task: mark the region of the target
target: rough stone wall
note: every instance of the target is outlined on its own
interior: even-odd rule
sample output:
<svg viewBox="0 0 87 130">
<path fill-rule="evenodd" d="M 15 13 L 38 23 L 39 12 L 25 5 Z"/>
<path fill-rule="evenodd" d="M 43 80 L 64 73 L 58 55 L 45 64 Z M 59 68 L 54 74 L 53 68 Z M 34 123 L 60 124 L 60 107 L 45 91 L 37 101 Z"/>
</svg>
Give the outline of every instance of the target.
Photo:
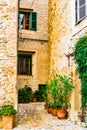
<svg viewBox="0 0 87 130">
<path fill-rule="evenodd" d="M 64 67 L 68 66 L 67 57 L 64 55 L 68 53 L 68 47 L 70 44 L 70 38 L 71 34 L 70 25 L 71 27 L 70 23 L 70 19 L 71 17 L 69 13 L 70 11 L 70 2 L 66 0 L 62 1 L 58 0 L 52 0 L 54 1 L 49 1 L 49 24 L 48 22 L 49 28 L 49 48 L 50 48 L 49 50 L 51 58 L 50 57 L 51 62 L 50 67 L 50 72 L 51 74 L 54 70 L 61 71 L 63 68 L 64 70 Z"/>
<path fill-rule="evenodd" d="M 80 98 L 81 99 L 80 91 L 81 85 L 78 75 L 77 73 L 76 75 L 76 66 L 74 63 L 73 56 L 70 56 L 70 59 L 68 59 L 67 55 L 73 53 L 72 46 L 73 48 L 75 44 L 79 37 L 83 36 L 87 31 L 86 27 L 87 23 L 87 18 L 77 25 L 75 25 L 75 1 L 71 0 L 62 0 L 64 1 L 58 0 L 49 0 L 49 4 L 48 5 L 49 9 L 48 14 L 49 18 L 47 19 L 49 20 L 48 23 L 49 28 L 48 33 L 49 31 L 48 38 L 49 44 L 50 62 L 50 75 L 52 75 L 52 73 L 64 74 L 72 77 L 74 86 L 75 87 L 72 93 L 70 102 L 69 111 L 70 115 L 69 116 L 72 121 L 76 121 L 77 119 L 77 112 L 80 111 L 81 102 Z"/>
<path fill-rule="evenodd" d="M 18 8 L 18 0 L 0 0 L 0 105 L 1 105 L 5 103 L 10 103 L 17 107 L 17 96 L 16 87 L 17 71 L 17 21 L 18 23 L 17 19 L 18 13 L 17 14 Z"/>
<path fill-rule="evenodd" d="M 48 46 L 48 0 L 43 0 L 45 1 L 39 0 L 40 1 L 36 0 L 35 1 L 31 0 L 20 0 L 20 8 L 28 9 L 32 9 L 35 12 L 37 12 L 37 29 L 36 31 L 28 30 L 19 30 L 19 36 L 18 47 L 18 51 L 29 52 L 33 52 L 32 65 L 32 76 L 28 76 L 18 75 L 18 85 L 17 83 L 18 88 L 24 87 L 26 85 L 30 86 L 34 90 L 38 89 L 38 84 L 46 84 L 46 83 L 48 79 L 49 71 L 48 72 L 49 67 L 49 63 Z"/>
</svg>

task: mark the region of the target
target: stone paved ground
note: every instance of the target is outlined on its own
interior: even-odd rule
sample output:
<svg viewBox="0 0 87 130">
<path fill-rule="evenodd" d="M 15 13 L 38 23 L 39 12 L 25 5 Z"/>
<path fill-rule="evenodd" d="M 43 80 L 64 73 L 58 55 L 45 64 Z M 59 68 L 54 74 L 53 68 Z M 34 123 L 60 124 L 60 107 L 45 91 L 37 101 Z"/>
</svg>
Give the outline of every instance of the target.
<svg viewBox="0 0 87 130">
<path fill-rule="evenodd" d="M 39 111 L 34 113 L 30 116 L 32 117 L 26 118 L 21 118 L 19 121 L 20 124 L 16 125 L 18 126 L 13 129 L 14 130 L 87 130 L 87 128 L 83 128 L 76 124 L 76 126 L 73 122 L 72 124 L 69 120 L 60 120 L 56 117 L 54 117 L 50 114 L 49 114 L 45 111 Z"/>
<path fill-rule="evenodd" d="M 60 120 L 56 117 L 55 117 L 50 114 L 48 114 L 46 110 L 44 110 L 43 104 L 37 104 L 39 105 L 35 104 L 33 104 L 28 105 L 19 105 L 19 109 L 18 118 L 17 118 L 18 120 L 16 125 L 14 129 L 12 130 L 87 130 L 87 128 L 84 128 L 82 127 L 78 124 L 73 123 L 67 119 L 68 120 Z M 0 129 L 0 130 L 4 130 L 2 129 Z"/>
</svg>

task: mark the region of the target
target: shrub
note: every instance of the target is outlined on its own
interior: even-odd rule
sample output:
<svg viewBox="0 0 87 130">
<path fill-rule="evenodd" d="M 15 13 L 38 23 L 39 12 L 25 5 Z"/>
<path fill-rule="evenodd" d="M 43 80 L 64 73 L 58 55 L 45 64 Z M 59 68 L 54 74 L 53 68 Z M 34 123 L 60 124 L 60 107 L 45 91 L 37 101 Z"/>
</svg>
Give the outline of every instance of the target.
<svg viewBox="0 0 87 130">
<path fill-rule="evenodd" d="M 37 101 L 39 101 L 39 90 L 37 90 L 33 92 L 33 98 L 37 98 Z"/>
<path fill-rule="evenodd" d="M 3 105 L 2 107 L 1 105 L 0 111 L 0 115 L 8 116 L 13 115 L 15 115 L 17 112 L 12 105 Z"/>
<path fill-rule="evenodd" d="M 71 78 L 64 75 L 62 76 L 63 75 L 58 75 L 56 74 L 53 78 L 53 79 L 48 82 L 47 85 L 47 101 L 49 105 L 53 107 L 58 107 L 56 106 L 61 107 L 62 107 L 62 108 L 68 105 L 69 100 L 71 92 L 72 91 L 74 87 L 73 86 L 73 82 Z"/>
<path fill-rule="evenodd" d="M 39 101 L 44 101 L 44 97 L 46 96 L 46 90 L 47 88 L 45 84 L 41 85 L 39 85 Z"/>
<path fill-rule="evenodd" d="M 31 102 L 32 98 L 32 89 L 30 87 L 26 86 L 24 88 L 20 88 L 18 91 L 18 102 L 21 103 L 27 103 Z"/>
<path fill-rule="evenodd" d="M 74 59 L 77 65 L 77 71 L 79 75 L 79 77 L 81 80 L 81 98 L 82 104 L 81 108 L 84 108 L 86 106 L 87 102 L 87 36 L 84 36 L 80 38 L 79 39 L 76 43 L 74 49 Z"/>
<path fill-rule="evenodd" d="M 46 85 L 39 85 L 39 90 L 34 91 L 33 94 L 33 98 L 37 98 L 37 101 L 41 102 L 44 101 L 44 97 L 46 96 Z"/>
</svg>

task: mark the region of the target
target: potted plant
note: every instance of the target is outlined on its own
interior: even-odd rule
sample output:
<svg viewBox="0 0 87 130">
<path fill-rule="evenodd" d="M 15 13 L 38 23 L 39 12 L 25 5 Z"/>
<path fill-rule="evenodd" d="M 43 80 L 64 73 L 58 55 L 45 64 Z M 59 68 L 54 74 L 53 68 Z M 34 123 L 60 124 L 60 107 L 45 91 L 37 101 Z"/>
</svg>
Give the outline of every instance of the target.
<svg viewBox="0 0 87 130">
<path fill-rule="evenodd" d="M 57 105 L 59 104 L 55 101 L 52 105 L 51 108 L 52 106 L 52 114 L 53 116 L 57 116 L 57 110 L 61 107 Z"/>
<path fill-rule="evenodd" d="M 1 105 L 0 111 L 0 115 L 2 115 L 4 128 L 7 129 L 12 129 L 14 126 L 14 116 L 17 112 L 12 105 L 3 105 L 2 107 Z"/>
<path fill-rule="evenodd" d="M 33 102 L 37 102 L 39 99 L 39 90 L 37 90 L 33 92 L 33 97 L 32 95 L 33 100 L 32 98 Z"/>
<path fill-rule="evenodd" d="M 67 114 L 66 108 L 67 108 L 70 96 L 71 93 L 69 93 L 73 90 L 74 86 L 73 88 L 73 83 L 71 78 L 64 75 L 65 76 L 59 75 L 56 74 L 47 84 L 47 90 L 49 93 L 47 95 L 49 101 L 49 95 L 52 95 L 50 96 L 51 98 L 50 103 L 51 101 L 51 107 L 52 105 L 52 104 L 56 103 L 56 107 L 57 105 L 60 109 L 61 107 L 61 111 L 59 108 L 57 112 L 58 118 L 63 118 L 65 117 L 60 117 L 60 112 L 65 112 L 61 115 L 65 116 L 64 115 L 66 116 Z"/>
<path fill-rule="evenodd" d="M 66 118 L 67 116 L 67 112 L 68 104 L 70 99 L 71 93 L 74 87 L 73 86 L 73 82 L 71 78 L 67 76 L 63 75 L 65 76 L 58 75 L 58 83 L 57 87 L 58 91 L 58 98 L 57 98 L 59 106 L 62 108 L 57 111 L 58 118 L 62 119 L 60 118 Z"/>
<path fill-rule="evenodd" d="M 32 88 L 26 85 L 25 86 L 24 88 L 19 88 L 18 91 L 18 103 L 27 103 L 31 102 L 32 98 Z"/>
<path fill-rule="evenodd" d="M 44 85 L 39 85 L 39 100 L 40 102 L 44 102 L 44 98 L 46 95 L 46 84 L 42 84 Z"/>
</svg>

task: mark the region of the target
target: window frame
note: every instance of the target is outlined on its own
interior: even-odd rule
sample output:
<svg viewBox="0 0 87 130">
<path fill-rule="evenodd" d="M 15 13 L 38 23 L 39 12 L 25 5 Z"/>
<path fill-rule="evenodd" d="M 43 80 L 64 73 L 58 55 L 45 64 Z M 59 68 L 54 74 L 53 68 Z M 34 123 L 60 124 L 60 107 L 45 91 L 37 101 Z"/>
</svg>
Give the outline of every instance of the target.
<svg viewBox="0 0 87 130">
<path fill-rule="evenodd" d="M 81 22 L 87 15 L 87 0 L 84 1 L 86 2 L 82 5 L 80 5 L 80 0 L 75 0 L 75 23 L 77 24 Z M 84 16 L 80 18 L 80 9 L 83 7 L 85 7 L 85 15 Z"/>
<path fill-rule="evenodd" d="M 31 76 L 32 74 L 32 54 L 30 53 L 19 53 L 18 56 L 18 75 L 21 75 L 28 76 L 26 75 Z M 28 73 L 28 72 L 24 74 L 25 73 L 21 73 L 20 68 L 20 57 L 25 57 L 25 56 L 29 57 L 30 63 L 30 67 L 27 69 L 31 70 L 29 72 L 31 73 Z"/>
<path fill-rule="evenodd" d="M 20 23 L 20 18 L 21 20 L 20 15 L 20 14 L 24 14 L 24 19 L 23 26 L 24 28 L 23 29 L 26 30 L 31 30 L 36 31 L 37 29 L 37 12 L 33 12 L 33 9 L 19 9 L 18 20 L 19 31 L 20 30 L 22 30 L 22 28 L 19 26 L 23 25 Z M 26 22 L 26 17 L 28 13 L 29 15 L 29 19 L 28 28 L 26 28 L 27 23 Z M 33 16 L 33 15 L 35 15 L 35 20 Z M 34 22 L 34 26 L 33 28 L 33 24 Z"/>
</svg>

